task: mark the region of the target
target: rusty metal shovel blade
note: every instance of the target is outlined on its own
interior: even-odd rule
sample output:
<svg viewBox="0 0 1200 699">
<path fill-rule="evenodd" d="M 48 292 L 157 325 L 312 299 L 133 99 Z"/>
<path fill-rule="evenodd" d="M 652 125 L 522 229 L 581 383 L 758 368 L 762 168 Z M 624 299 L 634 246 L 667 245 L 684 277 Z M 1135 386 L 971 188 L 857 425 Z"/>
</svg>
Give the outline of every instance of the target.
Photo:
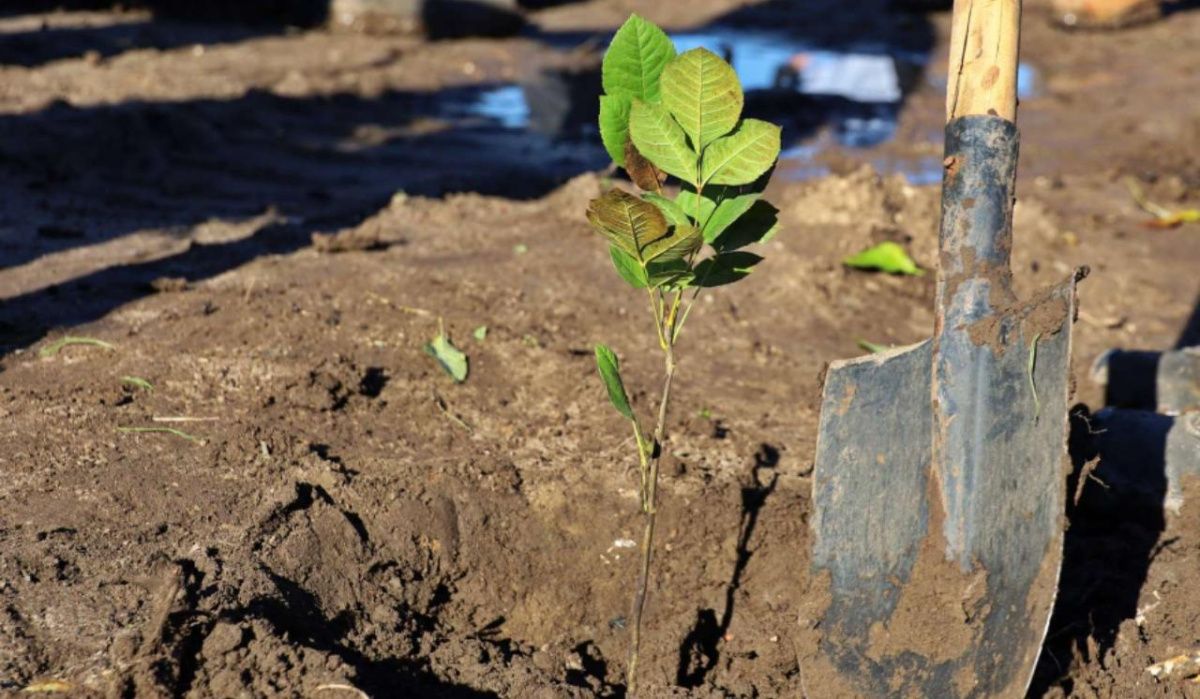
<svg viewBox="0 0 1200 699">
<path fill-rule="evenodd" d="M 948 124 L 935 337 L 921 344 L 831 365 L 826 377 L 813 482 L 813 593 L 823 607 L 816 620 L 818 660 L 851 693 L 862 696 L 1019 697 L 1027 690 L 1052 609 L 1061 561 L 1066 483 L 1070 349 L 1077 275 L 1021 304 L 1012 295 L 1010 270 L 1012 197 L 1018 146 L 1016 125 L 995 116 L 968 116 Z"/>
</svg>

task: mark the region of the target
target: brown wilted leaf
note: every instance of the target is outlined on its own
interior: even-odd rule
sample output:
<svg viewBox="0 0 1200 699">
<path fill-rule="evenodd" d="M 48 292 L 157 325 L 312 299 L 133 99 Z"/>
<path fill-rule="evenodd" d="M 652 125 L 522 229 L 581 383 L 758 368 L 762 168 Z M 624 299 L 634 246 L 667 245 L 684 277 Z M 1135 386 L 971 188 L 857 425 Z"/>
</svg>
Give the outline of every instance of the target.
<svg viewBox="0 0 1200 699">
<path fill-rule="evenodd" d="M 635 185 L 644 191 L 649 191 L 661 194 L 661 187 L 666 175 L 647 159 L 639 153 L 631 140 L 626 142 L 625 151 L 625 167 Z"/>
</svg>

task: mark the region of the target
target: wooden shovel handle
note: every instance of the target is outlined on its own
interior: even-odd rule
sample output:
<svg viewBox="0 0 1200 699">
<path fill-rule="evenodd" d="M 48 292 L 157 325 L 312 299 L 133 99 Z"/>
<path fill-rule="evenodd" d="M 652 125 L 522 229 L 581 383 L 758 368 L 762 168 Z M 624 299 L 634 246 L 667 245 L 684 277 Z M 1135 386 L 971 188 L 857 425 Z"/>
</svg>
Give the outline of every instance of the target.
<svg viewBox="0 0 1200 699">
<path fill-rule="evenodd" d="M 954 0 L 947 94 L 947 122 L 966 115 L 993 115 L 1016 122 L 1018 52 L 1021 8 L 1021 0 Z"/>
</svg>

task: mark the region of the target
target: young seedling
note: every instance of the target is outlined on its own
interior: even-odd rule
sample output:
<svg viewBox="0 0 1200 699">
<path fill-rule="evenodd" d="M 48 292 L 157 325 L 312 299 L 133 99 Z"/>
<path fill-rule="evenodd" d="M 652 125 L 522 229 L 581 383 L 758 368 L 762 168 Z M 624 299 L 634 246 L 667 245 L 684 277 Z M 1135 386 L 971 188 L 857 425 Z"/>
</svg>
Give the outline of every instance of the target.
<svg viewBox="0 0 1200 699">
<path fill-rule="evenodd" d="M 590 202 L 586 218 L 607 243 L 614 269 L 627 284 L 646 293 L 656 336 L 664 358 L 663 385 L 653 432 L 646 433 L 625 392 L 616 354 L 604 344 L 595 346 L 598 367 L 613 407 L 632 424 L 640 468 L 640 505 L 644 520 L 640 571 L 634 588 L 627 682 L 629 696 L 635 694 L 642 618 L 651 577 L 659 467 L 676 364 L 676 342 L 702 290 L 742 280 L 762 258 L 741 248 L 770 239 L 777 229 L 777 209 L 760 198 L 780 149 L 780 129 L 774 124 L 742 116 L 744 97 L 734 69 L 712 52 L 700 47 L 679 55 L 663 30 L 633 14 L 615 35 L 603 60 L 599 120 L 603 143 L 614 161 L 625 169 L 641 195 L 615 188 Z M 677 192 L 667 189 L 668 176 L 678 181 Z"/>
</svg>

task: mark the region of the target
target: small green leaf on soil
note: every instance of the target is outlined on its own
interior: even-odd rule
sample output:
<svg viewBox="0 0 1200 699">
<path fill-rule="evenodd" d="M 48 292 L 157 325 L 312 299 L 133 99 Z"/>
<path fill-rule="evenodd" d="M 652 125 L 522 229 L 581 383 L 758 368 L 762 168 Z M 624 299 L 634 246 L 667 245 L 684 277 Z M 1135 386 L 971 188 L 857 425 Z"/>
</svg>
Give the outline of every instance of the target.
<svg viewBox="0 0 1200 699">
<path fill-rule="evenodd" d="M 467 356 L 452 344 L 442 331 L 423 347 L 424 351 L 436 360 L 443 369 L 452 377 L 455 382 L 462 383 L 467 377 L 469 369 Z"/>
<path fill-rule="evenodd" d="M 473 332 L 473 336 L 476 341 L 481 342 L 485 341 L 488 333 L 488 325 L 479 325 Z"/>
<path fill-rule="evenodd" d="M 143 378 L 135 376 L 122 376 L 120 380 L 122 383 L 147 391 L 153 391 L 153 385 L 147 380 Z"/>
<path fill-rule="evenodd" d="M 85 337 L 66 336 L 47 345 L 39 350 L 39 356 L 45 358 L 54 356 L 60 352 L 63 348 L 75 345 L 83 345 L 99 347 L 108 350 L 116 350 L 115 346 L 109 343 L 95 338 Z"/>
<path fill-rule="evenodd" d="M 524 244 L 516 244 L 513 249 L 514 254 L 518 255 L 522 255 L 528 252 L 528 247 Z"/>
<path fill-rule="evenodd" d="M 595 348 L 595 353 L 598 370 L 606 387 L 610 401 L 616 410 L 629 420 L 635 420 L 619 371 L 619 360 L 613 351 L 605 345 L 597 344 Z"/>
<path fill-rule="evenodd" d="M 886 241 L 843 260 L 843 264 L 851 268 L 869 270 L 876 270 L 892 274 L 898 274 L 914 276 L 923 276 L 924 272 L 912 259 L 900 244 L 890 241 Z"/>
<path fill-rule="evenodd" d="M 859 338 L 857 342 L 858 347 L 872 354 L 885 351 L 887 347 L 883 345 L 871 342 L 865 339 Z"/>
</svg>

